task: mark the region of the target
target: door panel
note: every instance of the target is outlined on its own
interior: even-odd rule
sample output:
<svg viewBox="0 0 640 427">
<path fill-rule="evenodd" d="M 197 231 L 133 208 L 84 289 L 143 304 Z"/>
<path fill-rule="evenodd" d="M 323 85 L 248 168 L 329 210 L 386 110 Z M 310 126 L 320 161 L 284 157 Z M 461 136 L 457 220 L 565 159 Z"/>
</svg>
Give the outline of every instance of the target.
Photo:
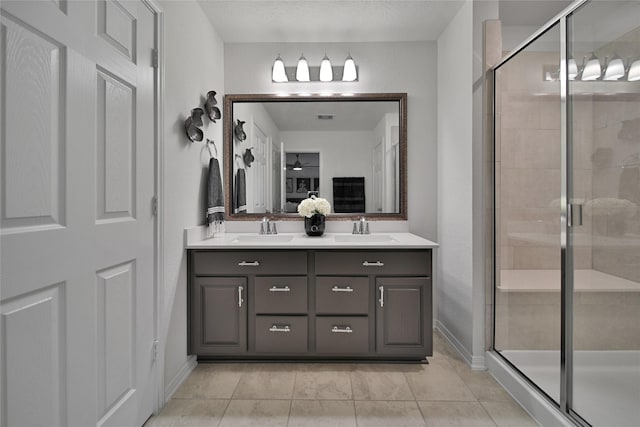
<svg viewBox="0 0 640 427">
<path fill-rule="evenodd" d="M 431 301 L 431 284 L 429 278 L 377 278 L 376 283 L 376 350 L 382 354 L 407 354 L 430 355 L 432 351 L 431 334 L 431 318 L 425 314 L 430 313 Z"/>
<path fill-rule="evenodd" d="M 2 259 L 0 303 L 2 339 L 1 364 L 8 368 L 2 372 L 2 425 L 141 425 L 153 411 L 154 271 L 154 221 L 150 201 L 154 193 L 154 131 L 155 73 L 151 61 L 155 40 L 155 14 L 141 2 L 62 2 L 2 2 L 0 98 L 3 112 L 0 170 L 1 254 Z"/>
</svg>

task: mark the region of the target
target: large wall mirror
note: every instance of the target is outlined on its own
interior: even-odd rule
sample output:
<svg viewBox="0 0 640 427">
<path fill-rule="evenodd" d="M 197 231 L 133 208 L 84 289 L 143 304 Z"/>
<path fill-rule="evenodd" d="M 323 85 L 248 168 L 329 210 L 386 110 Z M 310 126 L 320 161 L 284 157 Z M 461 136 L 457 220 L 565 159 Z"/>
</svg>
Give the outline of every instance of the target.
<svg viewBox="0 0 640 427">
<path fill-rule="evenodd" d="M 225 193 L 227 218 L 233 220 L 253 220 L 265 216 L 287 219 L 299 218 L 297 208 L 300 201 L 312 195 L 326 198 L 333 208 L 329 219 L 349 219 L 363 215 L 381 219 L 406 219 L 407 93 L 374 94 L 289 96 L 273 95 L 226 95 L 224 108 L 225 166 Z"/>
</svg>

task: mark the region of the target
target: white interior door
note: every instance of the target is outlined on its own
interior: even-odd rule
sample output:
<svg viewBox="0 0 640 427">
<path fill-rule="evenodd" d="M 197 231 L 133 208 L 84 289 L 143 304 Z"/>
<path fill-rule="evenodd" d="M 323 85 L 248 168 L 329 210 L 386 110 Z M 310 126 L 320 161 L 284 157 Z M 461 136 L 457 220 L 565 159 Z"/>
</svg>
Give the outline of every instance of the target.
<svg viewBox="0 0 640 427">
<path fill-rule="evenodd" d="M 382 212 L 383 196 L 384 179 L 383 162 L 384 144 L 382 141 L 374 147 L 373 156 L 373 212 Z"/>
<path fill-rule="evenodd" d="M 0 160 L 1 263 L 0 322 L 1 426 L 139 426 L 151 415 L 155 395 L 153 370 L 154 314 L 154 220 L 151 201 L 154 194 L 155 124 L 153 50 L 155 46 L 155 14 L 140 1 L 5 1 L 1 2 L 0 77 L 2 121 Z"/>
<path fill-rule="evenodd" d="M 252 209 L 251 213 L 265 213 L 267 209 L 267 199 L 268 201 L 267 187 L 269 183 L 268 177 L 269 169 L 268 171 L 267 159 L 269 152 L 267 137 L 260 127 L 254 123 L 252 131 L 253 141 L 253 153 L 255 160 L 250 169 L 249 174 L 251 175 L 252 199 Z"/>
</svg>

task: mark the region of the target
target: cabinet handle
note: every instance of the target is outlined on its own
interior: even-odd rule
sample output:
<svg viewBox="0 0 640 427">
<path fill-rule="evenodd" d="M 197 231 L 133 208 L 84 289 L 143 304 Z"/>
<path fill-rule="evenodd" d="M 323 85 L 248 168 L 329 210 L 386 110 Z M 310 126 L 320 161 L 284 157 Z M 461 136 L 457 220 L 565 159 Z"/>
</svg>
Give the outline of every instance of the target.
<svg viewBox="0 0 640 427">
<path fill-rule="evenodd" d="M 253 261 L 249 262 L 245 261 L 242 261 L 238 263 L 238 266 L 258 266 L 260 265 L 259 261 Z"/>
<path fill-rule="evenodd" d="M 379 301 L 381 309 L 383 306 L 384 308 L 384 286 L 379 286 L 380 296 Z"/>
<path fill-rule="evenodd" d="M 342 287 L 336 285 L 332 287 L 331 291 L 334 292 L 352 292 L 354 291 L 350 286 Z"/>
<path fill-rule="evenodd" d="M 242 297 L 243 287 L 244 286 L 239 286 L 238 289 L 238 307 L 242 307 L 242 305 L 244 301 Z"/>
<path fill-rule="evenodd" d="M 371 262 L 367 261 L 364 261 L 362 264 L 363 266 L 368 267 L 372 266 L 377 267 L 385 266 L 384 265 L 384 263 L 380 261 Z"/>
<path fill-rule="evenodd" d="M 334 326 L 333 325 L 331 332 L 334 333 L 351 333 L 354 331 L 348 326 L 344 327 Z"/>
<path fill-rule="evenodd" d="M 290 326 L 288 325 L 281 326 L 277 325 L 272 325 L 269 329 L 270 332 L 282 332 L 287 333 L 291 331 Z"/>
<path fill-rule="evenodd" d="M 289 286 L 279 287 L 278 287 L 274 285 L 269 290 L 269 292 L 290 292 L 291 290 Z"/>
</svg>

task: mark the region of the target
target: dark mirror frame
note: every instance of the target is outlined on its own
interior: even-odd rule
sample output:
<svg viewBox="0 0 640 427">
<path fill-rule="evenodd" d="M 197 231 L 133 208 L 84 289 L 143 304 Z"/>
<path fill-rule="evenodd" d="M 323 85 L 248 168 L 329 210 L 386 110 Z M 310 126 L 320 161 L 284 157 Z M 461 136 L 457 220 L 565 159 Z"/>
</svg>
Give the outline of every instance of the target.
<svg viewBox="0 0 640 427">
<path fill-rule="evenodd" d="M 400 204 L 400 213 L 331 213 L 326 219 L 331 220 L 354 220 L 366 215 L 366 219 L 377 220 L 407 220 L 407 93 L 360 93 L 347 96 L 341 94 L 329 95 L 318 94 L 303 96 L 294 94 L 290 95 L 268 94 L 229 94 L 224 96 L 224 158 L 225 216 L 227 220 L 250 221 L 256 221 L 266 216 L 272 219 L 285 220 L 303 220 L 297 213 L 244 213 L 238 214 L 232 213 L 233 175 L 233 131 L 234 103 L 279 102 L 332 102 L 377 101 L 397 101 L 399 105 L 400 124 L 399 147 L 400 158 L 399 163 L 400 186 L 399 190 Z"/>
</svg>

